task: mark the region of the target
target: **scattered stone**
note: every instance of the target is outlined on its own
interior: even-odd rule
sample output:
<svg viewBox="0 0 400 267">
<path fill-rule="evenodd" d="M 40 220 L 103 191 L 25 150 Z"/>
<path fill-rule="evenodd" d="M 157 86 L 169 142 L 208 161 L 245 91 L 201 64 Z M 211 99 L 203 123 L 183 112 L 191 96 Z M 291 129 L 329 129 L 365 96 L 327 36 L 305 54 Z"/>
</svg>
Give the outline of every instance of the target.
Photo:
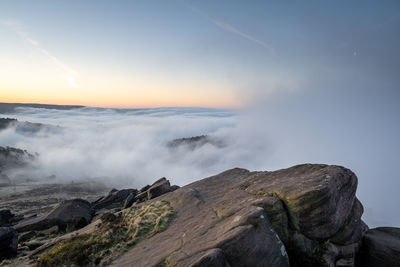
<svg viewBox="0 0 400 267">
<path fill-rule="evenodd" d="M 14 216 L 9 209 L 0 209 L 0 227 L 7 226 L 9 226 L 11 223 Z"/>
<path fill-rule="evenodd" d="M 21 234 L 18 240 L 21 244 L 22 243 L 29 240 L 34 237 L 36 236 L 36 232 L 34 231 L 31 231 Z"/>
<path fill-rule="evenodd" d="M 23 244 L 27 247 L 28 247 L 29 251 L 30 249 L 31 251 L 36 249 L 40 247 L 46 243 L 45 241 L 37 241 L 33 240 L 35 241 L 30 241 Z"/>
<path fill-rule="evenodd" d="M 55 225 L 47 229 L 40 231 L 37 232 L 37 236 L 49 236 L 54 235 L 59 233 L 60 229 L 59 229 L 58 225 Z M 67 230 L 67 232 L 71 232 L 69 231 Z"/>
<path fill-rule="evenodd" d="M 16 231 L 11 227 L 0 227 L 0 260 L 13 257 L 17 254 L 18 242 L 18 235 Z"/>
</svg>

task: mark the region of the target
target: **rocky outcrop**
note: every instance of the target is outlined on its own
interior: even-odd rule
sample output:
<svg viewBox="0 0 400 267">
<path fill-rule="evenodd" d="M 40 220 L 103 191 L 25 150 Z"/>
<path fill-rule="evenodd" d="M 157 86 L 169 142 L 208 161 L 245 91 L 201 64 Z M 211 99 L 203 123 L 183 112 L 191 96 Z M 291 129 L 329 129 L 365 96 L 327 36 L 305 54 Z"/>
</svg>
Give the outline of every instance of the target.
<svg viewBox="0 0 400 267">
<path fill-rule="evenodd" d="M 316 164 L 305 164 L 271 172 L 254 172 L 236 168 L 179 188 L 172 186 L 165 177 L 139 190 L 112 190 L 107 196 L 92 203 L 92 207 L 101 204 L 110 209 L 98 209 L 96 218 L 86 227 L 66 235 L 52 239 L 46 243 L 26 243 L 36 248 L 29 257 L 31 263 L 54 266 L 69 263 L 79 265 L 104 264 L 118 266 L 242 266 L 324 266 L 328 267 L 381 266 L 398 266 L 400 232 L 398 228 L 381 228 L 369 230 L 366 224 L 361 220 L 363 209 L 361 202 L 356 198 L 357 178 L 354 173 L 344 167 Z M 112 209 L 114 203 L 123 203 L 126 209 Z M 28 240 L 31 234 L 20 235 Z M 21 223 L 15 227 L 20 230 Z M 65 213 L 60 211 L 58 217 Z"/>
<path fill-rule="evenodd" d="M 0 260 L 2 260 L 6 258 L 10 258 L 16 255 L 17 254 L 18 238 L 17 232 L 11 227 L 0 227 Z"/>
<path fill-rule="evenodd" d="M 378 227 L 380 228 L 371 229 L 366 232 L 363 238 L 362 245 L 358 258 L 359 262 L 358 267 L 373 267 L 377 266 L 388 267 L 400 267 L 400 228 L 388 227 Z"/>
<path fill-rule="evenodd" d="M 356 198 L 357 177 L 348 169 L 336 166 L 306 164 L 273 172 L 252 172 L 242 169 L 233 169 L 186 186 L 158 198 L 170 203 L 179 216 L 166 231 L 136 245 L 114 264 L 120 267 L 131 262 L 137 262 L 139 266 L 153 266 L 165 262 L 178 266 L 188 266 L 202 260 L 204 252 L 220 248 L 229 266 L 256 266 L 269 263 L 273 266 L 287 266 L 289 260 L 291 266 L 339 266 L 345 263 L 349 266 L 354 266 L 358 244 L 365 227 L 361 221 L 362 207 Z"/>
<path fill-rule="evenodd" d="M 22 232 L 47 229 L 53 226 L 58 226 L 60 230 L 69 231 L 75 230 L 80 228 L 90 223 L 93 213 L 93 211 L 89 202 L 85 200 L 79 199 L 75 199 L 71 200 L 66 200 L 61 203 L 52 211 L 48 214 L 44 216 L 36 217 L 21 221 L 14 227 L 18 232 Z"/>
</svg>

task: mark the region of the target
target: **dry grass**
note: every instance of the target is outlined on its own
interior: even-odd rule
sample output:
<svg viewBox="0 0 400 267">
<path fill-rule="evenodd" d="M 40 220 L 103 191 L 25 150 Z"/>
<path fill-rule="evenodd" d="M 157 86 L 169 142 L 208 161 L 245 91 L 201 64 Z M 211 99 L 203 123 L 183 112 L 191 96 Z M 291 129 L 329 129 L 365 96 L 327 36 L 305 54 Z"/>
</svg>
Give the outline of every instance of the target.
<svg viewBox="0 0 400 267">
<path fill-rule="evenodd" d="M 90 266 L 105 265 L 110 262 L 116 257 L 138 242 L 166 229 L 171 220 L 174 216 L 174 211 L 167 202 L 162 201 L 159 201 L 148 204 L 144 203 L 139 205 L 134 206 L 116 215 L 110 213 L 102 215 L 102 222 L 94 232 L 89 234 L 82 234 L 60 242 L 38 257 L 35 261 L 34 266 Z"/>
</svg>

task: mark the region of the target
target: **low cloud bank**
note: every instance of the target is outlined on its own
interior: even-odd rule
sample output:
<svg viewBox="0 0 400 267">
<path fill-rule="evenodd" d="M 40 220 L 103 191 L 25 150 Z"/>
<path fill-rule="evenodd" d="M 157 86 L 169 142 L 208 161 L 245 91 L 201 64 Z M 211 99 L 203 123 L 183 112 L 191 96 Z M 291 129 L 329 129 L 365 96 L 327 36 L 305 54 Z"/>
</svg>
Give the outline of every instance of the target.
<svg viewBox="0 0 400 267">
<path fill-rule="evenodd" d="M 95 179 L 115 187 L 140 187 L 164 176 L 171 180 L 173 184 L 183 185 L 234 167 L 246 168 L 250 170 L 273 170 L 303 163 L 321 163 L 342 165 L 353 170 L 359 177 L 358 196 L 366 208 L 364 219 L 370 226 L 387 225 L 400 225 L 400 216 L 397 212 L 397 204 L 400 200 L 396 191 L 398 187 L 395 148 L 398 143 L 393 143 L 394 137 L 386 135 L 386 140 L 382 140 L 381 131 L 389 132 L 373 118 L 345 110 L 336 109 L 336 103 L 322 103 L 320 109 L 314 105 L 310 108 L 302 101 L 291 102 L 287 97 L 280 99 L 278 97 L 272 102 L 253 105 L 251 109 L 239 111 L 195 108 L 170 108 L 121 110 L 115 109 L 82 108 L 70 110 L 57 110 L 30 108 L 18 108 L 15 113 L 6 115 L 22 121 L 45 124 L 47 130 L 34 132 L 17 130 L 14 126 L 0 132 L 0 146 L 11 146 L 40 154 L 34 167 L 23 172 L 36 179 L 43 179 L 55 175 L 59 181 L 76 181 L 84 179 Z M 198 136 L 204 134 L 225 145 L 216 145 L 211 142 L 194 147 L 182 146 L 172 149 L 167 145 L 170 141 L 179 138 Z M 383 152 L 388 156 L 384 161 L 381 156 Z"/>
<path fill-rule="evenodd" d="M 59 180 L 70 181 L 95 178 L 114 186 L 130 186 L 139 187 L 163 176 L 170 178 L 174 183 L 182 185 L 236 166 L 254 169 L 262 162 L 261 151 L 267 154 L 266 143 L 262 140 L 242 139 L 245 130 L 238 126 L 238 120 L 241 115 L 234 111 L 209 109 L 185 108 L 134 109 L 128 110 L 85 108 L 70 110 L 56 110 L 29 108 L 19 108 L 16 113 L 6 115 L 22 121 L 45 124 L 44 129 L 57 129 L 57 131 L 22 131 L 16 127 L 11 127 L 0 132 L 1 145 L 21 148 L 40 154 L 35 168 L 29 170 L 29 175 L 37 179 L 49 177 L 54 174 Z M 173 139 L 200 135 L 206 134 L 227 144 L 226 146 L 216 146 L 211 142 L 192 149 L 184 145 L 172 150 L 167 144 Z M 261 152 L 255 154 L 255 148 Z"/>
</svg>

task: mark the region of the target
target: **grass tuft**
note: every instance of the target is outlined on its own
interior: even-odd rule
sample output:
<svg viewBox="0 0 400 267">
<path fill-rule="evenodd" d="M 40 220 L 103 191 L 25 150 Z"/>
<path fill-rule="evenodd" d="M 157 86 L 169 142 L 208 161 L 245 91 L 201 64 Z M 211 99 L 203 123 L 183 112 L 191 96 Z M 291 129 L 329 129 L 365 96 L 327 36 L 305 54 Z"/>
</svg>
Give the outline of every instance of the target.
<svg viewBox="0 0 400 267">
<path fill-rule="evenodd" d="M 165 230 L 174 216 L 174 212 L 171 206 L 165 201 L 158 201 L 148 204 L 144 203 L 130 208 L 117 215 L 108 213 L 103 215 L 102 222 L 93 233 L 80 235 L 61 241 L 45 252 L 36 259 L 34 266 L 40 267 L 55 266 L 90 266 L 105 265 L 109 263 L 116 257 L 124 252 L 130 247 L 144 239 L 148 238 L 157 233 Z"/>
</svg>

